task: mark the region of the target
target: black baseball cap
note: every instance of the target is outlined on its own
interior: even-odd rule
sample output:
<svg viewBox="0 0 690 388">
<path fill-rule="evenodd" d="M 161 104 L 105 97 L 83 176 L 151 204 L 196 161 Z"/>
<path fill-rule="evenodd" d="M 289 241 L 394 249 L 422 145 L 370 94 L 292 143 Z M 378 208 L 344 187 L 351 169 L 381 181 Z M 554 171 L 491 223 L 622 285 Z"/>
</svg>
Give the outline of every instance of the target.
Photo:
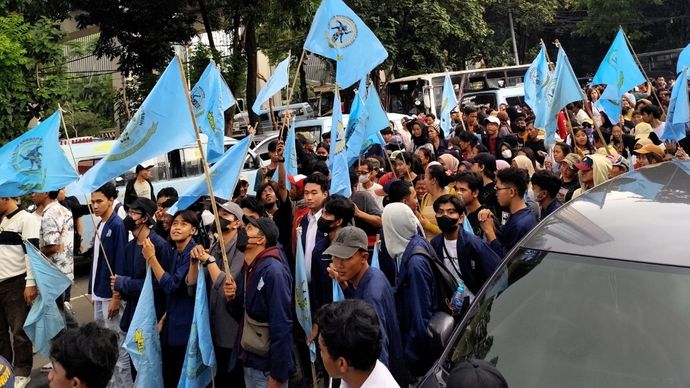
<svg viewBox="0 0 690 388">
<path fill-rule="evenodd" d="M 267 217 L 261 217 L 257 219 L 245 216 L 243 216 L 243 221 L 246 225 L 250 224 L 259 229 L 266 238 L 267 242 L 266 247 L 272 247 L 277 244 L 277 240 L 279 236 L 279 232 L 278 228 L 273 220 Z"/>
<path fill-rule="evenodd" d="M 152 219 L 157 209 L 157 203 L 151 200 L 152 199 L 142 197 L 138 197 L 137 199 L 130 204 L 128 204 L 128 210 L 134 209 L 140 211 L 145 215 Z"/>
</svg>

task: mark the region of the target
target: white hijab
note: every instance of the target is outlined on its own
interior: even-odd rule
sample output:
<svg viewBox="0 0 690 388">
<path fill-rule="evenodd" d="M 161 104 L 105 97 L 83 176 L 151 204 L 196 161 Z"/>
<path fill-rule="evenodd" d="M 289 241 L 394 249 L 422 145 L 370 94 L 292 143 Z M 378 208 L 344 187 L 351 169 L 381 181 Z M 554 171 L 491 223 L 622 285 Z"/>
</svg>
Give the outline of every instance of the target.
<svg viewBox="0 0 690 388">
<path fill-rule="evenodd" d="M 418 234 L 418 230 L 421 230 L 421 225 L 411 209 L 405 204 L 397 202 L 389 204 L 384 208 L 382 216 L 383 230 L 385 241 L 385 245 L 388 252 L 393 258 L 399 259 L 404 252 L 409 242 L 414 235 Z"/>
</svg>

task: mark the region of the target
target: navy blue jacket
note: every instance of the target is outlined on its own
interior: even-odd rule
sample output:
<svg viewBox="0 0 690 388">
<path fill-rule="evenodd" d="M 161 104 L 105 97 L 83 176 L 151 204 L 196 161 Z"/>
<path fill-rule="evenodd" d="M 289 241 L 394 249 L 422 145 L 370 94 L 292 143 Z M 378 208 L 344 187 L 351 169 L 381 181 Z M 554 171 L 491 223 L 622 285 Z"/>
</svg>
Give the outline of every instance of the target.
<svg viewBox="0 0 690 388">
<path fill-rule="evenodd" d="M 123 273 L 125 258 L 125 247 L 128 241 L 128 233 L 125 228 L 122 219 L 113 212 L 110 217 L 105 223 L 100 238 L 100 244 L 102 249 L 99 253 L 95 276 L 93 274 L 93 266 L 89 278 L 89 291 L 93 289 L 94 294 L 101 298 L 112 298 L 112 293 L 110 285 L 110 271 L 106 261 L 106 256 L 111 269 L 116 274 Z M 92 284 L 92 279 L 95 279 L 95 284 Z"/>
<path fill-rule="evenodd" d="M 311 271 L 311 282 L 309 287 L 311 311 L 317 312 L 320 307 L 333 301 L 333 291 L 332 280 L 328 274 L 327 269 L 332 261 L 330 255 L 324 255 L 323 253 L 331 244 L 330 240 L 326 237 L 317 241 L 312 252 Z M 321 234 L 319 231 L 317 235 Z"/>
<path fill-rule="evenodd" d="M 456 263 L 460 271 L 462 280 L 466 287 L 474 294 L 478 293 L 481 288 L 499 265 L 501 260 L 485 241 L 459 227 L 457 246 L 457 254 L 458 262 Z M 443 234 L 438 234 L 430 243 L 435 251 L 438 258 L 442 259 L 446 256 L 444 253 L 445 239 Z"/>
<path fill-rule="evenodd" d="M 138 245 L 135 238 L 127 243 L 125 250 L 125 255 L 124 272 L 120 274 L 118 272 L 115 284 L 115 290 L 120 292 L 123 300 L 127 302 L 120 323 L 120 327 L 123 332 L 127 332 L 137 306 L 146 275 L 146 261 L 141 253 L 142 247 Z M 168 242 L 151 230 L 149 237 L 155 248 L 155 256 L 165 271 L 169 270 L 172 254 L 172 248 Z M 158 321 L 165 312 L 166 298 L 160 287 L 159 283 L 153 278 L 154 300 L 156 311 Z"/>
<path fill-rule="evenodd" d="M 270 346 L 269 354 L 265 357 L 240 349 L 239 356 L 243 361 L 243 366 L 270 373 L 270 377 L 280 382 L 286 382 L 293 367 L 292 349 L 293 337 L 291 299 L 292 299 L 293 281 L 288 265 L 281 256 L 280 251 L 276 246 L 265 250 L 257 256 L 251 266 L 245 266 L 237 280 L 236 298 L 229 303 L 229 307 L 234 313 L 238 313 L 244 307 L 247 315 L 260 322 L 268 322 L 269 326 Z M 240 342 L 244 319 L 243 314 L 236 346 L 240 347 Z M 234 365 L 234 359 L 229 368 Z M 245 288 L 245 275 L 247 284 Z"/>
<path fill-rule="evenodd" d="M 490 242 L 489 246 L 502 258 L 526 235 L 537 225 L 538 221 L 536 216 L 528 206 L 512 214 L 511 214 L 504 225 L 496 231 L 496 239 Z"/>
<path fill-rule="evenodd" d="M 562 204 L 561 202 L 556 199 L 552 199 L 554 200 L 545 208 L 540 210 L 540 219 L 542 220 L 559 208 Z"/>
<path fill-rule="evenodd" d="M 378 317 L 381 326 L 382 340 L 382 347 L 379 359 L 391 372 L 397 380 L 399 377 L 403 378 L 402 373 L 395 373 L 402 371 L 404 363 L 402 356 L 402 346 L 400 334 L 400 328 L 396 311 L 395 302 L 394 290 L 381 270 L 370 266 L 362 278 L 357 288 L 352 285 L 343 291 L 347 299 L 359 299 L 367 302 L 372 305 Z"/>
<path fill-rule="evenodd" d="M 189 338 L 193 315 L 194 305 L 194 299 L 189 295 L 185 281 L 186 276 L 188 272 L 190 263 L 190 251 L 196 244 L 193 238 L 187 245 L 181 253 L 176 248 L 172 248 L 172 253 L 170 269 L 164 273 L 159 282 L 162 290 L 167 296 L 166 311 L 167 315 L 161 338 L 161 343 L 173 346 L 186 345 Z"/>
<path fill-rule="evenodd" d="M 428 353 L 431 348 L 429 342 L 430 338 L 427 332 L 427 328 L 433 312 L 433 302 L 435 298 L 435 285 L 431 265 L 425 256 L 418 254 L 411 254 L 415 247 L 419 246 L 431 253 L 433 249 L 423 237 L 415 234 L 408 244 L 401 258 L 397 275 L 396 302 L 396 307 L 398 314 L 405 362 L 408 370 L 415 376 L 420 376 L 427 372 L 434 360 Z"/>
</svg>

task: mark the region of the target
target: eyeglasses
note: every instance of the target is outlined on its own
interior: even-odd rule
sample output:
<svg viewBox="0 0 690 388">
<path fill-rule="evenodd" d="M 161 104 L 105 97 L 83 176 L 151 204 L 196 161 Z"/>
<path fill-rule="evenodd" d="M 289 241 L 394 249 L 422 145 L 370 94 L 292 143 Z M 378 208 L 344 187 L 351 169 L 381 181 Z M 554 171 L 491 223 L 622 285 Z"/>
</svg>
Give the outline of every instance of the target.
<svg viewBox="0 0 690 388">
<path fill-rule="evenodd" d="M 143 216 L 143 213 L 137 211 L 133 211 L 131 210 L 127 212 L 128 215 L 133 216 L 141 216 L 139 217 Z"/>
</svg>

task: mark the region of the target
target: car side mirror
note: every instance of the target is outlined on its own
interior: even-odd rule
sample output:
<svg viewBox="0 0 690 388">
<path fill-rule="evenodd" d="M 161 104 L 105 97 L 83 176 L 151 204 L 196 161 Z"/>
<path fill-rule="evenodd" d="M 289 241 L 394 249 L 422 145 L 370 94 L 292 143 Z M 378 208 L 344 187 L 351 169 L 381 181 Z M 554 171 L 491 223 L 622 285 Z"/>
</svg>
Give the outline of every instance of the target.
<svg viewBox="0 0 690 388">
<path fill-rule="evenodd" d="M 432 351 L 435 357 L 439 357 L 449 342 L 455 325 L 455 319 L 449 314 L 442 311 L 438 311 L 433 314 L 430 320 L 427 328 L 428 334 L 431 339 Z"/>
</svg>

